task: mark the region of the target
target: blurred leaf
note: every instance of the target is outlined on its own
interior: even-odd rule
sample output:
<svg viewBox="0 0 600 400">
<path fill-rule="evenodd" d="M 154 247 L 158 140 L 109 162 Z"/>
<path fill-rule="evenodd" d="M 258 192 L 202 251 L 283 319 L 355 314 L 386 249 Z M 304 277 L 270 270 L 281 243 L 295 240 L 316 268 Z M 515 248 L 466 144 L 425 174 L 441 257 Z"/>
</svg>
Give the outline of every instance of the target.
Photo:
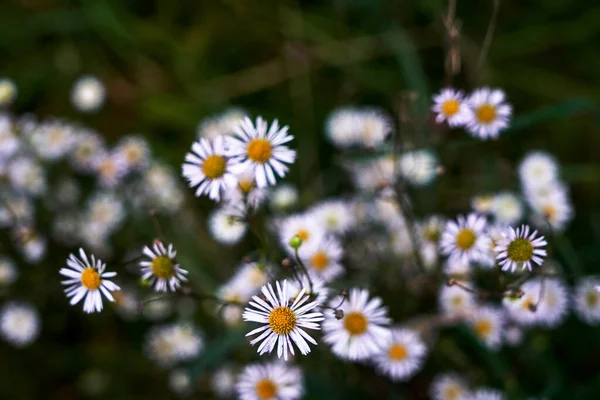
<svg viewBox="0 0 600 400">
<path fill-rule="evenodd" d="M 596 109 L 596 104 L 590 100 L 584 99 L 569 99 L 569 100 L 522 115 L 514 119 L 511 124 L 510 128 L 506 130 L 506 133 L 517 131 L 529 128 L 543 122 L 554 119 L 558 119 L 568 117 L 575 114 L 591 111 Z"/>
</svg>

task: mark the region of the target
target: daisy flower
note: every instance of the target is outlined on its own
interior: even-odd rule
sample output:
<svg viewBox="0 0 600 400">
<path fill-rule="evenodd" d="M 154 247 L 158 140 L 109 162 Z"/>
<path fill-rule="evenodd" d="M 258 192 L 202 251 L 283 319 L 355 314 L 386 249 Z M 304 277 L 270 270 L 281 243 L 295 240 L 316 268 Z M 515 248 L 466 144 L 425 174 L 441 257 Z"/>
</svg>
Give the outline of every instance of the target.
<svg viewBox="0 0 600 400">
<path fill-rule="evenodd" d="M 95 163 L 94 168 L 97 174 L 101 186 L 111 188 L 115 187 L 128 172 L 128 165 L 120 153 L 106 151 L 95 156 Z"/>
<path fill-rule="evenodd" d="M 147 168 L 151 157 L 151 151 L 148 142 L 141 136 L 130 135 L 121 139 L 115 150 L 127 164 L 127 168 L 132 171 L 139 171 Z"/>
<path fill-rule="evenodd" d="M 436 118 L 436 122 L 439 123 L 446 121 L 450 127 L 465 125 L 472 117 L 470 108 L 465 103 L 464 95 L 462 91 L 457 91 L 450 88 L 441 89 L 441 92 L 433 96 L 434 106 L 433 104 L 432 111 L 437 114 Z"/>
<path fill-rule="evenodd" d="M 431 384 L 430 389 L 430 393 L 432 400 L 460 400 L 469 399 L 472 394 L 466 384 L 461 378 L 454 374 L 443 374 L 436 377 Z"/>
<path fill-rule="evenodd" d="M 20 193 L 28 194 L 34 196 L 38 196 L 46 192 L 47 186 L 46 175 L 45 170 L 41 164 L 36 160 L 25 156 L 20 157 L 12 160 L 8 165 L 8 177 L 13 189 Z"/>
<path fill-rule="evenodd" d="M 211 214 L 208 221 L 209 227 L 209 231 L 215 240 L 223 244 L 232 245 L 239 242 L 245 235 L 248 227 L 242 211 L 234 205 L 230 205 L 216 210 Z"/>
<path fill-rule="evenodd" d="M 274 188 L 270 195 L 270 203 L 271 207 L 278 211 L 283 211 L 288 210 L 295 206 L 298 202 L 299 198 L 298 190 L 293 186 L 288 184 L 279 185 Z"/>
<path fill-rule="evenodd" d="M 411 183 L 417 185 L 425 185 L 431 182 L 438 174 L 438 159 L 433 153 L 427 150 L 414 150 L 401 155 L 398 161 L 399 169 L 400 174 Z"/>
<path fill-rule="evenodd" d="M 280 362 L 273 363 L 252 364 L 245 367 L 238 378 L 236 386 L 237 395 L 240 400 L 297 400 L 303 395 L 303 377 L 300 369 Z"/>
<path fill-rule="evenodd" d="M 467 123 L 467 129 L 471 134 L 484 140 L 491 138 L 496 139 L 501 131 L 505 129 L 509 126 L 509 122 L 512 112 L 512 107 L 505 102 L 505 95 L 503 91 L 496 89 L 492 90 L 485 87 L 476 90 L 470 95 L 467 101 L 472 113 L 472 117 Z"/>
<path fill-rule="evenodd" d="M 257 350 L 260 355 L 272 352 L 277 344 L 277 354 L 279 358 L 283 357 L 287 361 L 289 352 L 294 355 L 293 341 L 303 356 L 311 352 L 307 341 L 317 346 L 316 341 L 304 331 L 304 329 L 319 330 L 320 328 L 318 323 L 324 319 L 322 313 L 315 310 L 318 305 L 317 301 L 307 302 L 311 297 L 305 294 L 306 290 L 302 289 L 293 302 L 289 300 L 287 281 L 284 280 L 283 285 L 276 281 L 277 295 L 273 289 L 272 285 L 263 286 L 261 290 L 266 300 L 262 300 L 259 296 L 253 296 L 249 304 L 254 308 L 247 307 L 243 314 L 243 320 L 260 323 L 264 325 L 249 332 L 246 336 L 261 334 L 251 341 L 251 345 L 261 342 Z"/>
<path fill-rule="evenodd" d="M 318 220 L 319 225 L 324 227 L 327 232 L 333 234 L 342 234 L 346 233 L 354 227 L 356 223 L 356 219 L 353 212 L 351 205 L 341 200 L 330 200 L 319 204 L 309 212 Z"/>
<path fill-rule="evenodd" d="M 360 125 L 359 136 L 362 146 L 369 148 L 377 147 L 383 144 L 386 138 L 393 129 L 393 123 L 390 117 L 379 110 L 375 109 L 365 109 L 360 111 Z"/>
<path fill-rule="evenodd" d="M 93 76 L 87 75 L 79 78 L 72 87 L 71 94 L 71 101 L 73 105 L 78 111 L 86 113 L 92 113 L 98 110 L 103 105 L 105 98 L 105 88 L 101 81 Z"/>
<path fill-rule="evenodd" d="M 146 337 L 145 350 L 149 358 L 153 360 L 159 365 L 163 367 L 171 367 L 179 361 L 185 361 L 197 357 L 204 347 L 204 341 L 201 334 L 196 328 L 189 324 L 183 323 L 175 323 L 173 324 L 153 327 L 148 333 Z"/>
<path fill-rule="evenodd" d="M 0 114 L 0 161 L 3 163 L 14 155 L 18 151 L 21 144 L 19 138 L 15 134 L 12 121 L 7 115 Z"/>
<path fill-rule="evenodd" d="M 573 297 L 574 308 L 578 316 L 587 323 L 593 325 L 600 323 L 600 294 L 597 289 L 597 286 L 600 285 L 600 280 L 597 278 L 581 278 L 577 284 Z"/>
<path fill-rule="evenodd" d="M 262 188 L 276 183 L 275 171 L 279 177 L 284 177 L 289 168 L 283 164 L 292 164 L 296 157 L 296 152 L 283 145 L 293 140 L 293 136 L 287 134 L 288 129 L 287 125 L 280 129 L 276 119 L 267 131 L 268 123 L 261 117 L 257 117 L 255 127 L 249 117 L 245 117 L 238 126 L 234 127 L 234 132 L 237 137 L 228 137 L 229 148 L 228 153 L 237 164 L 236 169 L 238 173 L 248 170 L 254 171 L 258 188 Z"/>
<path fill-rule="evenodd" d="M 344 269 L 340 263 L 343 253 L 342 247 L 338 240 L 332 237 L 326 237 L 318 243 L 312 246 L 301 246 L 299 249 L 299 256 L 307 268 L 309 273 L 313 276 L 318 277 L 326 281 L 330 281 L 344 273 Z"/>
<path fill-rule="evenodd" d="M 30 142 L 41 159 L 54 161 L 61 159 L 70 152 L 75 144 L 76 138 L 75 129 L 67 123 L 59 120 L 52 120 L 38 125 L 29 135 Z"/>
<path fill-rule="evenodd" d="M 416 330 L 397 328 L 392 330 L 389 339 L 383 347 L 381 353 L 372 358 L 379 371 L 390 377 L 393 381 L 406 381 L 411 377 L 422 367 L 427 349 Z"/>
<path fill-rule="evenodd" d="M 312 284 L 312 293 L 310 287 L 310 283 L 304 274 L 299 280 L 294 280 L 289 282 L 288 289 L 288 294 L 291 301 L 295 300 L 303 289 L 305 291 L 305 295 L 311 296 L 313 293 L 316 298 L 314 299 L 319 305 L 323 305 L 327 299 L 330 289 L 325 286 L 325 281 L 317 277 L 311 278 Z"/>
<path fill-rule="evenodd" d="M 60 268 L 59 273 L 69 279 L 60 282 L 68 287 L 65 290 L 67 297 L 71 299 L 69 304 L 74 305 L 85 297 L 83 309 L 86 313 L 98 312 L 102 311 L 103 306 L 102 299 L 102 293 L 109 301 L 113 302 L 114 300 L 110 292 L 120 290 L 120 287 L 107 279 L 117 276 L 117 272 L 105 272 L 105 265 L 100 259 L 96 260 L 94 255 L 91 256 L 91 264 L 83 249 L 79 248 L 80 259 L 71 254 L 67 260 L 67 264 L 69 268 Z"/>
<path fill-rule="evenodd" d="M 502 392 L 494 389 L 484 388 L 479 388 L 473 393 L 472 400 L 505 400 L 506 398 Z"/>
<path fill-rule="evenodd" d="M 532 262 L 540 266 L 548 252 L 543 248 L 548 244 L 542 235 L 537 238 L 537 231 L 533 231 L 530 235 L 530 227 L 527 225 L 522 225 L 515 230 L 511 226 L 503 234 L 503 238 L 499 241 L 494 250 L 497 254 L 497 259 L 503 270 L 509 270 L 513 272 L 518 268 L 532 270 Z"/>
<path fill-rule="evenodd" d="M 537 320 L 539 324 L 548 328 L 554 328 L 561 324 L 568 313 L 569 297 L 568 289 L 561 280 L 553 278 L 546 278 L 543 283 L 544 289 L 541 293 L 541 298 L 536 314 L 537 314 Z M 542 285 L 541 281 L 539 284 Z"/>
<path fill-rule="evenodd" d="M 473 210 L 477 213 L 482 214 L 488 214 L 492 212 L 494 205 L 494 196 L 489 194 L 480 195 L 476 196 L 471 199 L 471 206 Z"/>
<path fill-rule="evenodd" d="M 91 172 L 95 169 L 106 152 L 104 140 L 98 133 L 92 131 L 87 130 L 83 131 L 78 131 L 75 137 L 75 142 L 70 154 L 70 160 L 75 170 L 83 172 Z"/>
<path fill-rule="evenodd" d="M 198 138 L 205 138 L 209 140 L 213 140 L 218 136 L 227 136 L 232 134 L 234 126 L 238 125 L 240 120 L 242 120 L 247 115 L 244 110 L 233 107 L 219 114 L 204 118 L 199 124 L 196 132 Z"/>
<path fill-rule="evenodd" d="M 211 142 L 207 139 L 201 138 L 199 142 L 192 143 L 192 152 L 185 155 L 185 162 L 182 166 L 182 174 L 189 182 L 190 188 L 197 187 L 195 194 L 198 197 L 204 194 L 208 194 L 209 198 L 219 202 L 221 190 L 235 185 L 237 181 L 235 176 L 231 170 L 236 162 L 226 156 L 225 141 L 223 136 L 218 136 Z"/>
<path fill-rule="evenodd" d="M 227 399 L 232 398 L 235 392 L 236 375 L 231 366 L 227 365 L 220 368 L 212 375 L 211 382 L 211 386 L 212 390 L 216 393 L 218 397 Z"/>
<path fill-rule="evenodd" d="M 442 253 L 448 255 L 451 262 L 458 262 L 464 264 L 472 262 L 476 262 L 485 257 L 485 255 L 489 248 L 489 240 L 484 234 L 486 223 L 485 217 L 472 213 L 465 217 L 459 216 L 456 222 L 452 221 L 447 222 L 441 237 L 440 245 Z"/>
<path fill-rule="evenodd" d="M 38 336 L 40 328 L 40 320 L 38 312 L 32 306 L 22 303 L 10 302 L 5 304 L 0 312 L 0 333 L 5 340 L 17 347 L 23 347 L 28 345 L 35 341 Z"/>
<path fill-rule="evenodd" d="M 7 258 L 0 256 L 0 286 L 10 285 L 16 281 L 19 275 L 19 273 L 13 261 Z"/>
<path fill-rule="evenodd" d="M 247 170 L 247 171 L 237 175 L 237 184 L 227 188 L 224 194 L 224 202 L 230 204 L 240 204 L 243 208 L 247 208 L 249 210 L 256 210 L 267 200 L 269 193 L 266 188 L 260 188 L 256 187 L 256 182 L 252 171 Z"/>
<path fill-rule="evenodd" d="M 470 318 L 469 323 L 476 336 L 491 349 L 494 350 L 498 349 L 502 345 L 503 323 L 503 313 L 495 308 L 487 306 L 483 306 L 476 309 Z"/>
<path fill-rule="evenodd" d="M 167 248 L 158 240 L 153 243 L 152 249 L 146 245 L 143 250 L 143 254 L 150 258 L 150 260 L 145 260 L 140 262 L 142 279 L 149 280 L 150 284 L 154 285 L 154 289 L 159 292 L 166 292 L 170 290 L 174 292 L 181 286 L 181 282 L 187 281 L 186 276 L 189 272 L 179 266 L 175 259 L 177 252 L 173 249 L 173 245 L 169 244 Z"/>
<path fill-rule="evenodd" d="M 533 187 L 542 187 L 558 179 L 558 164 L 555 158 L 549 154 L 541 151 L 534 151 L 527 154 L 518 167 L 520 179 L 524 186 Z"/>
<path fill-rule="evenodd" d="M 449 286 L 444 284 L 440 290 L 438 298 L 439 307 L 444 314 L 451 316 L 466 315 L 472 312 L 477 307 L 477 300 L 473 293 L 467 291 L 462 288 L 455 285 Z M 469 282 L 461 282 L 464 286 L 473 287 L 473 285 Z"/>
<path fill-rule="evenodd" d="M 354 108 L 348 107 L 344 107 L 333 111 L 329 116 L 326 122 L 326 131 L 329 139 L 337 148 L 347 148 L 359 143 L 361 135 L 360 111 Z"/>
<path fill-rule="evenodd" d="M 549 223 L 554 231 L 560 232 L 564 230 L 573 217 L 573 209 L 568 197 L 566 190 L 556 190 L 551 194 L 544 198 L 535 199 L 532 205 L 534 213 L 532 218 L 533 222 L 542 229 L 546 229 L 548 228 L 547 224 Z"/>
<path fill-rule="evenodd" d="M 302 246 L 315 246 L 322 241 L 325 235 L 324 228 L 319 225 L 314 216 L 307 214 L 299 214 L 286 217 L 279 225 L 280 239 L 282 245 L 290 254 L 294 254 L 294 249 L 289 245 L 290 240 L 297 236 L 302 240 Z"/>
<path fill-rule="evenodd" d="M 16 97 L 17 93 L 17 87 L 11 79 L 3 77 L 0 80 L 0 107 L 6 106 L 11 104 Z"/>
<path fill-rule="evenodd" d="M 364 360 L 379 353 L 388 340 L 391 334 L 390 329 L 386 326 L 391 322 L 387 315 L 387 308 L 383 306 L 380 298 L 373 298 L 369 300 L 369 292 L 364 289 L 355 288 L 350 290 L 349 298 L 337 309 L 343 311 L 343 318 L 337 319 L 334 313 L 326 314 L 326 318 L 323 323 L 324 341 L 332 346 L 332 351 L 341 358 L 348 359 L 353 361 Z M 330 306 L 336 307 L 341 303 L 341 298 L 337 297 L 330 302 Z"/>
<path fill-rule="evenodd" d="M 517 196 L 512 193 L 507 192 L 498 194 L 493 197 L 493 203 L 491 211 L 497 222 L 505 224 L 514 224 L 518 222 L 522 219 L 524 212 L 522 203 Z"/>
</svg>

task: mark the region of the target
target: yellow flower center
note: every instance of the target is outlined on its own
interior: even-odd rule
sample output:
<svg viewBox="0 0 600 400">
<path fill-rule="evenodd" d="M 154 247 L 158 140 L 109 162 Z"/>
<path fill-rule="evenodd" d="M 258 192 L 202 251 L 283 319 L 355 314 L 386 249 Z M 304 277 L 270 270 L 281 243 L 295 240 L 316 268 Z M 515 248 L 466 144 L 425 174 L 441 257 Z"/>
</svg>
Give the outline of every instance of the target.
<svg viewBox="0 0 600 400">
<path fill-rule="evenodd" d="M 595 307 L 598 303 L 599 298 L 597 293 L 594 291 L 592 292 L 588 292 L 586 298 L 586 302 L 589 307 Z"/>
<path fill-rule="evenodd" d="M 321 271 L 326 268 L 329 264 L 329 258 L 326 253 L 322 251 L 317 251 L 313 256 L 311 260 L 313 267 L 317 270 Z"/>
<path fill-rule="evenodd" d="M 546 217 L 551 220 L 554 219 L 557 213 L 557 211 L 555 207 L 551 205 L 547 205 L 543 207 L 543 211 Z"/>
<path fill-rule="evenodd" d="M 259 398 L 264 400 L 271 399 L 275 397 L 277 393 L 277 385 L 271 380 L 266 378 L 260 380 L 256 385 L 256 393 Z"/>
<path fill-rule="evenodd" d="M 296 326 L 296 316 L 292 310 L 288 307 L 284 306 L 280 306 L 272 310 L 269 315 L 269 324 L 271 328 L 276 334 L 281 335 L 285 335 L 291 333 Z"/>
<path fill-rule="evenodd" d="M 264 163 L 269 160 L 272 154 L 272 148 L 271 144 L 267 139 L 257 138 L 252 140 L 248 143 L 247 150 L 247 154 L 248 158 L 255 162 L 260 163 Z"/>
<path fill-rule="evenodd" d="M 301 229 L 297 231 L 296 235 L 304 242 L 309 239 L 310 235 L 308 231 L 304 229 Z"/>
<path fill-rule="evenodd" d="M 491 333 L 492 329 L 492 324 L 487 320 L 482 320 L 477 322 L 476 323 L 474 327 L 474 328 L 479 337 L 486 337 Z"/>
<path fill-rule="evenodd" d="M 492 105 L 488 103 L 481 106 L 476 110 L 476 117 L 479 122 L 485 124 L 489 124 L 493 122 L 496 118 L 496 108 Z"/>
<path fill-rule="evenodd" d="M 445 115 L 450 117 L 454 115 L 459 111 L 460 105 L 455 99 L 451 99 L 443 103 L 442 108 L 442 113 Z"/>
<path fill-rule="evenodd" d="M 99 288 L 101 284 L 101 278 L 98 272 L 93 268 L 89 267 L 84 270 L 81 275 L 81 282 L 84 287 L 89 290 L 95 290 Z"/>
<path fill-rule="evenodd" d="M 456 245 L 459 249 L 464 250 L 469 250 L 475 243 L 476 239 L 476 235 L 474 231 L 470 229 L 462 229 L 456 236 Z"/>
<path fill-rule="evenodd" d="M 165 256 L 160 256 L 153 259 L 151 268 L 154 275 L 159 278 L 164 279 L 169 279 L 174 276 L 175 269 L 172 261 L 169 257 Z"/>
<path fill-rule="evenodd" d="M 509 245 L 507 250 L 508 256 L 512 261 L 519 262 L 524 262 L 530 260 L 533 255 L 534 248 L 530 241 L 526 239 L 522 238 L 515 238 Z"/>
<path fill-rule="evenodd" d="M 254 185 L 254 179 L 247 179 L 243 180 L 241 178 L 238 182 L 239 187 L 242 192 L 244 193 L 248 193 L 253 189 Z"/>
<path fill-rule="evenodd" d="M 368 322 L 366 318 L 362 313 L 358 312 L 349 312 L 344 318 L 344 328 L 352 335 L 359 335 L 363 333 L 367 330 Z"/>
<path fill-rule="evenodd" d="M 450 301 L 451 304 L 455 307 L 459 307 L 463 305 L 463 298 L 460 296 L 454 296 Z"/>
<path fill-rule="evenodd" d="M 395 361 L 401 361 L 407 358 L 408 354 L 406 347 L 402 344 L 396 343 L 392 345 L 388 351 L 388 354 L 389 358 Z"/>
<path fill-rule="evenodd" d="M 125 150 L 125 156 L 129 162 L 135 162 L 138 161 L 141 157 L 141 152 L 137 147 L 131 146 Z"/>
<path fill-rule="evenodd" d="M 216 179 L 224 175 L 226 168 L 226 162 L 224 157 L 214 154 L 207 157 L 204 161 L 202 167 L 202 171 L 208 179 Z"/>
<path fill-rule="evenodd" d="M 448 386 L 444 391 L 444 398 L 450 400 L 456 400 L 460 399 L 462 394 L 462 390 L 459 388 L 455 386 Z"/>
</svg>

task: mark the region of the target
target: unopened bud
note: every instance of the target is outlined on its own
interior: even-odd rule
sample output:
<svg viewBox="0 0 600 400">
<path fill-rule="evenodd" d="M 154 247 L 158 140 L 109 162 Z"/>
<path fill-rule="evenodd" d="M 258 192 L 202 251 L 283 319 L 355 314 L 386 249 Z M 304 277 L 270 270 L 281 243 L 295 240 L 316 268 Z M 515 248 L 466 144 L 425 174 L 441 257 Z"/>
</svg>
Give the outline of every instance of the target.
<svg viewBox="0 0 600 400">
<path fill-rule="evenodd" d="M 290 267 L 292 264 L 290 259 L 288 258 L 284 258 L 281 263 L 282 266 L 285 267 Z"/>
<path fill-rule="evenodd" d="M 292 248 L 297 249 L 302 245 L 302 238 L 301 238 L 297 235 L 295 235 L 289 242 L 289 244 Z"/>
<path fill-rule="evenodd" d="M 334 315 L 337 320 L 342 320 L 340 319 L 344 318 L 344 314 L 343 310 L 339 309 L 336 309 Z"/>
</svg>

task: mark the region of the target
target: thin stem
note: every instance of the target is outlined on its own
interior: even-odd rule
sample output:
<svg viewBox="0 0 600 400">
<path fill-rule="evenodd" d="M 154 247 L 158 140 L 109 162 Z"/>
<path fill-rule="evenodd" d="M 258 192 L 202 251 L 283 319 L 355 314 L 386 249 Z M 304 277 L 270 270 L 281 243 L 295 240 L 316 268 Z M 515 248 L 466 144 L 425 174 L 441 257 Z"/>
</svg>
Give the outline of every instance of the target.
<svg viewBox="0 0 600 400">
<path fill-rule="evenodd" d="M 160 222 L 154 210 L 151 210 L 150 213 L 149 213 L 153 221 L 154 227 L 156 232 L 158 236 L 162 241 L 166 241 L 162 229 Z"/>
<path fill-rule="evenodd" d="M 411 244 L 412 253 L 416 263 L 421 272 L 426 273 L 427 271 L 421 256 L 420 243 L 416 227 L 415 219 L 410 205 L 401 191 L 400 186 L 402 185 L 398 185 L 395 191 L 400 210 L 406 222 L 406 227 L 408 231 Z"/>
<path fill-rule="evenodd" d="M 479 76 L 481 76 L 481 71 L 489 50 L 494 33 L 497 19 L 498 12 L 500 4 L 500 0 L 494 0 L 492 13 L 479 57 L 477 65 L 477 71 L 479 72 Z"/>
<path fill-rule="evenodd" d="M 311 278 L 306 267 L 303 262 L 299 256 L 298 249 L 294 247 L 294 252 L 295 260 L 297 264 L 301 268 L 307 279 L 309 283 L 309 285 L 310 293 L 313 294 L 313 283 Z"/>
</svg>

